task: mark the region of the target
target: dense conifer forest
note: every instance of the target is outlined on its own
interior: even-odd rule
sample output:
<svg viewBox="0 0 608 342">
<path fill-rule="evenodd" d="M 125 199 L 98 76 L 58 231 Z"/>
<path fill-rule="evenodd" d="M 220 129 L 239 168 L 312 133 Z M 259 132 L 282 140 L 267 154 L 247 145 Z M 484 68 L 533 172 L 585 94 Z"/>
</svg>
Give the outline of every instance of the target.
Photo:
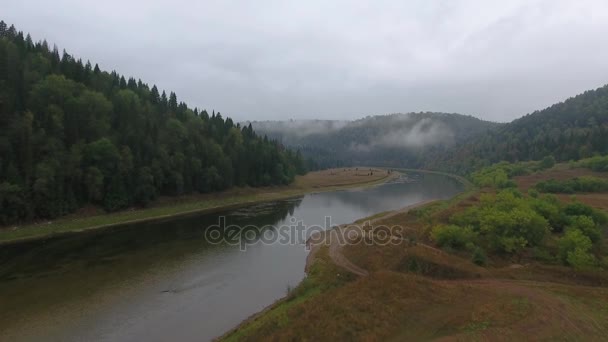
<svg viewBox="0 0 608 342">
<path fill-rule="evenodd" d="M 264 186 L 290 183 L 296 174 L 304 173 L 304 163 L 299 153 L 286 149 L 277 142 L 256 134 L 250 125 L 242 127 L 219 113 L 190 108 L 172 92 L 168 93 L 134 78 L 126 78 L 113 71 L 108 73 L 89 61 L 84 62 L 44 41 L 34 41 L 32 37 L 1 21 L 0 26 L 0 225 L 35 219 L 59 217 L 90 204 L 114 211 L 135 205 L 146 205 L 162 194 L 170 196 L 196 192 L 203 193 L 222 190 L 235 186 Z"/>
<path fill-rule="evenodd" d="M 434 157 L 426 162 L 426 167 L 465 174 L 496 162 L 503 161 L 513 162 L 535 160 L 540 160 L 549 156 L 554 157 L 558 162 L 575 160 L 608 153 L 608 85 L 588 91 L 542 110 L 528 114 L 505 125 L 501 125 L 457 146 L 449 152 Z"/>
</svg>

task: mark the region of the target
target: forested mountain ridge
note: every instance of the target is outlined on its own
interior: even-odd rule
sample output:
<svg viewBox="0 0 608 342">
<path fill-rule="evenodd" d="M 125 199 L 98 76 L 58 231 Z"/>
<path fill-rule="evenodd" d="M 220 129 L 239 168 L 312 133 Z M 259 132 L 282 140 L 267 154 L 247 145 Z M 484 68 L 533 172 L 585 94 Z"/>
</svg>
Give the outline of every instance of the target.
<svg viewBox="0 0 608 342">
<path fill-rule="evenodd" d="M 300 150 L 304 156 L 311 158 L 317 163 L 318 168 L 354 165 L 369 165 L 399 167 L 422 167 L 428 159 L 449 150 L 452 146 L 471 139 L 501 124 L 481 120 L 471 116 L 456 114 L 422 112 L 419 113 L 396 114 L 372 116 L 353 121 L 324 120 L 264 121 L 250 122 L 256 131 L 261 132 L 280 141 L 286 145 Z"/>
<path fill-rule="evenodd" d="M 595 155 L 608 153 L 608 85 L 588 91 L 542 110 L 531 113 L 470 140 L 458 145 L 449 152 L 427 160 L 425 167 L 433 169 L 440 169 L 464 174 L 490 164 L 501 161 L 513 162 L 531 160 L 539 160 L 551 154 L 557 161 L 577 160 Z"/>
<path fill-rule="evenodd" d="M 250 126 L 242 127 L 218 113 L 190 108 L 172 92 L 168 95 L 154 86 L 150 87 L 142 81 L 103 71 L 96 65 L 75 58 L 64 51 L 61 56 L 56 46 L 51 49 L 46 41 L 34 42 L 31 37 L 0 21 L 0 225 L 40 218 L 53 218 L 73 211 L 88 204 L 103 206 L 108 212 L 132 205 L 144 205 L 160 195 L 178 195 L 184 193 L 217 191 L 236 185 L 258 186 L 290 183 L 297 173 L 304 173 L 304 165 L 299 154 L 286 149 L 277 142 L 257 135 Z"/>
<path fill-rule="evenodd" d="M 270 122 L 253 122 L 254 127 L 292 147 L 300 149 L 304 155 L 314 159 L 320 167 L 359 165 L 370 165 L 433 169 L 465 174 L 500 161 L 512 162 L 542 159 L 551 155 L 558 161 L 576 160 L 599 154 L 608 154 L 608 85 L 588 91 L 542 110 L 533 112 L 506 124 L 493 123 L 458 114 L 426 113 L 395 114 L 383 116 L 368 117 L 357 121 L 332 121 L 326 120 Z"/>
</svg>

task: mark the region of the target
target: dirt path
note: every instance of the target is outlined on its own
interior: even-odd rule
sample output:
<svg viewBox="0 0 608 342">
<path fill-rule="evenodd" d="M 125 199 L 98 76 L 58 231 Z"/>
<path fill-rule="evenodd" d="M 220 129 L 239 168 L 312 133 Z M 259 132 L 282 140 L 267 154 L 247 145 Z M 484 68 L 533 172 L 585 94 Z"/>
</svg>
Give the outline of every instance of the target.
<svg viewBox="0 0 608 342">
<path fill-rule="evenodd" d="M 362 231 L 358 226 L 350 225 L 341 225 L 323 233 L 318 233 L 310 237 L 306 244 L 310 251 L 307 257 L 305 270 L 308 272 L 319 249 L 324 245 L 328 245 L 328 253 L 331 260 L 337 265 L 356 275 L 363 276 L 369 275 L 368 271 L 352 263 L 342 252 L 343 247 L 349 242 L 345 240 L 353 240 L 359 238 L 361 234 L 373 237 L 373 233 Z M 366 227 L 368 223 L 372 226 L 382 220 L 401 214 L 405 213 L 412 209 L 426 205 L 437 200 L 428 200 L 405 207 L 369 221 L 365 221 Z M 439 252 L 441 251 L 431 246 L 427 246 L 419 243 L 419 244 Z M 402 240 L 401 237 L 392 236 L 391 239 L 397 239 Z"/>
</svg>

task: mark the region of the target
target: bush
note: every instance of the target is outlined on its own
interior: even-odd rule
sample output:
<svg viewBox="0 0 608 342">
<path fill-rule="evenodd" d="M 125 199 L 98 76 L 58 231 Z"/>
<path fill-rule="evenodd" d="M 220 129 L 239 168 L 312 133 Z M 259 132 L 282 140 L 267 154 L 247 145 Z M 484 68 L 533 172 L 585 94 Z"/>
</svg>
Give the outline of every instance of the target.
<svg viewBox="0 0 608 342">
<path fill-rule="evenodd" d="M 580 202 L 575 202 L 567 205 L 563 208 L 564 214 L 570 216 L 587 216 L 591 217 L 596 224 L 600 225 L 604 225 L 608 223 L 608 218 L 605 213 L 597 210 L 587 205 Z"/>
<path fill-rule="evenodd" d="M 539 193 L 536 189 L 532 188 L 528 190 L 528 195 L 533 198 L 538 198 L 540 194 Z"/>
<path fill-rule="evenodd" d="M 591 239 L 578 229 L 569 229 L 563 237 L 559 241 L 559 257 L 564 263 L 577 268 L 584 268 L 590 266 L 595 263 L 595 259 L 589 251 L 592 249 L 592 243 Z"/>
<path fill-rule="evenodd" d="M 449 225 L 445 226 L 437 226 L 432 229 L 431 235 L 434 241 L 441 247 L 449 247 L 457 249 L 461 249 L 466 247 L 467 243 L 475 242 L 477 235 L 469 226 L 464 228 L 454 225 Z"/>
<path fill-rule="evenodd" d="M 595 223 L 590 216 L 574 216 L 570 218 L 570 223 L 567 229 L 575 229 L 579 230 L 586 236 L 594 243 L 600 242 L 602 238 L 602 232 L 600 227 Z"/>
<path fill-rule="evenodd" d="M 608 180 L 596 177 L 588 176 L 583 176 L 563 181 L 559 181 L 552 179 L 540 182 L 534 187 L 540 192 L 549 193 L 564 193 L 587 192 L 604 192 L 608 191 Z"/>
<path fill-rule="evenodd" d="M 546 156 L 545 159 L 544 157 L 540 163 L 540 167 L 543 169 L 548 169 L 554 166 L 555 164 L 555 158 L 552 156 Z"/>
<path fill-rule="evenodd" d="M 570 223 L 568 218 L 563 212 L 560 204 L 557 199 L 553 196 L 549 196 L 545 195 L 540 198 L 536 198 L 531 201 L 531 205 L 532 209 L 542 216 L 548 221 L 552 231 L 557 232 L 562 232 L 566 226 Z"/>
<path fill-rule="evenodd" d="M 597 263 L 595 258 L 592 254 L 585 251 L 581 249 L 576 249 L 568 254 L 567 259 L 568 264 L 577 269 L 586 269 L 594 267 Z"/>
<path fill-rule="evenodd" d="M 583 167 L 588 168 L 594 171 L 603 172 L 608 172 L 608 156 L 598 156 L 594 157 L 580 160 L 577 164 Z"/>
<path fill-rule="evenodd" d="M 486 265 L 487 259 L 485 252 L 481 248 L 477 247 L 476 247 L 473 252 L 472 258 L 472 262 L 476 264 L 477 265 L 482 266 Z"/>
<path fill-rule="evenodd" d="M 570 181 L 559 181 L 552 179 L 540 182 L 535 185 L 535 189 L 539 192 L 544 193 L 574 193 L 575 191 Z"/>
</svg>

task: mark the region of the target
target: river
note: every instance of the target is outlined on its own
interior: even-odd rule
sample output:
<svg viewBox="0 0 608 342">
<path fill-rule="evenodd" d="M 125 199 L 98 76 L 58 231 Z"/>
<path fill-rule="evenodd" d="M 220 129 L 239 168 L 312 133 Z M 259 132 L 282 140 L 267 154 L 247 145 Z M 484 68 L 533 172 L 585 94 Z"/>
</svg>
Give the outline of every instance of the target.
<svg viewBox="0 0 608 342">
<path fill-rule="evenodd" d="M 449 177 L 424 173 L 409 174 L 410 181 L 389 183 L 369 188 L 311 194 L 288 200 L 256 204 L 236 209 L 114 228 L 107 230 L 0 247 L 0 341 L 204 341 L 220 335 L 283 296 L 303 279 L 307 252 L 302 239 L 288 243 L 271 239 L 301 221 L 304 226 L 324 228 L 329 216 L 332 225 L 348 223 L 376 213 L 400 208 L 427 200 L 450 198 L 463 189 L 463 185 Z M 254 225 L 261 228 L 248 227 L 239 239 L 230 235 L 233 230 L 220 236 L 232 240 L 219 242 L 211 231 L 220 232 L 222 216 L 227 226 Z"/>
</svg>

